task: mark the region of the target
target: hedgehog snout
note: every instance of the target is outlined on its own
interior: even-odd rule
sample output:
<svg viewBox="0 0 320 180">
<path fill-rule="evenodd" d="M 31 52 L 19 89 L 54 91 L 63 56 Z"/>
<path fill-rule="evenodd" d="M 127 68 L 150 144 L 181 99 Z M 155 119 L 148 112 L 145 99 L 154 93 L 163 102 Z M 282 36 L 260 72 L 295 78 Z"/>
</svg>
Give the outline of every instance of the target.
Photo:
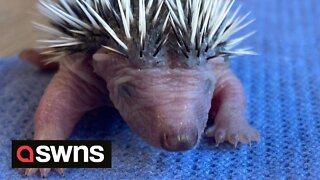
<svg viewBox="0 0 320 180">
<path fill-rule="evenodd" d="M 184 151 L 192 149 L 196 144 L 197 144 L 199 135 L 198 134 L 197 128 L 193 128 L 191 129 L 187 129 L 181 130 L 177 132 L 172 131 L 168 133 L 163 133 L 163 135 L 161 141 L 160 139 L 162 148 L 163 148 L 168 151 Z"/>
</svg>

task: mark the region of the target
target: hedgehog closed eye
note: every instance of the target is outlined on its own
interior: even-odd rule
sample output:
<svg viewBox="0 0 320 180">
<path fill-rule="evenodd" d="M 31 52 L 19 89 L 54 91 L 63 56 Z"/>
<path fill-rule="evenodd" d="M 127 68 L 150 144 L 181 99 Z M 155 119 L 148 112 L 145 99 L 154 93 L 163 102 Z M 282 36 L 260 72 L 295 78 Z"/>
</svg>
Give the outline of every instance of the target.
<svg viewBox="0 0 320 180">
<path fill-rule="evenodd" d="M 131 98 L 135 95 L 135 89 L 134 89 L 135 87 L 129 84 L 121 84 L 123 85 L 119 85 L 119 97 L 121 97 L 121 98 L 129 100 Z"/>
</svg>

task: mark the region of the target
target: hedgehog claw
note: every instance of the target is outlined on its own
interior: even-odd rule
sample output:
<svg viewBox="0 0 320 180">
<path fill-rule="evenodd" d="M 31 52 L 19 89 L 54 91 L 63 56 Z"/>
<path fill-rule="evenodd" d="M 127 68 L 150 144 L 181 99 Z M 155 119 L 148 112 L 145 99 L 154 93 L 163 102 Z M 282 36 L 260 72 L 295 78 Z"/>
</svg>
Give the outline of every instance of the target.
<svg viewBox="0 0 320 180">
<path fill-rule="evenodd" d="M 234 148 L 237 148 L 237 146 L 240 140 L 239 134 L 232 134 L 229 138 L 229 142 L 234 145 Z"/>
<path fill-rule="evenodd" d="M 40 176 L 43 178 L 47 178 L 49 173 L 51 172 L 51 169 L 49 168 L 26 168 L 28 169 L 23 169 L 24 171 L 24 175 L 27 177 L 29 177 L 35 174 L 39 171 L 40 172 Z M 64 169 L 62 168 L 55 168 L 54 170 L 62 176 L 64 177 Z"/>
<path fill-rule="evenodd" d="M 213 127 L 208 127 L 205 131 L 205 136 L 208 137 L 214 137 L 215 135 L 214 134 L 215 130 L 214 132 L 214 127 L 212 126 Z"/>
<path fill-rule="evenodd" d="M 25 172 L 24 175 L 28 177 L 29 177 L 35 174 L 38 170 L 37 168 L 27 168 L 26 170 L 25 168 Z"/>
<path fill-rule="evenodd" d="M 50 168 L 41 168 L 40 170 L 40 174 L 42 178 L 46 178 L 51 170 Z"/>
<path fill-rule="evenodd" d="M 211 138 L 213 133 L 216 143 L 216 146 L 226 141 L 227 141 L 232 144 L 236 149 L 240 143 L 243 144 L 247 144 L 251 147 L 253 142 L 258 141 L 260 137 L 260 135 L 257 131 L 257 130 L 252 127 L 245 121 L 238 121 L 240 122 L 234 121 L 229 122 L 223 121 L 225 122 L 217 124 L 212 128 L 208 128 L 206 135 L 210 135 Z M 237 123 L 237 125 L 233 124 Z"/>
<path fill-rule="evenodd" d="M 225 131 L 220 131 L 215 135 L 216 145 L 217 146 L 219 146 L 219 144 L 223 143 L 225 139 Z"/>
<path fill-rule="evenodd" d="M 63 178 L 64 176 L 64 168 L 57 168 L 55 169 L 57 173 L 58 172 Z"/>
</svg>

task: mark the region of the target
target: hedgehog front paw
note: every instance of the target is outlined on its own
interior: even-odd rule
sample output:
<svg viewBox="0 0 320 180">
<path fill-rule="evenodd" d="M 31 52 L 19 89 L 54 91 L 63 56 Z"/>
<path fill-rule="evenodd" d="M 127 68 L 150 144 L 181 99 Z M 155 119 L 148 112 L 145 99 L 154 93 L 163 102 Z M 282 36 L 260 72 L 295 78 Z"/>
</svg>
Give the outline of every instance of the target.
<svg viewBox="0 0 320 180">
<path fill-rule="evenodd" d="M 236 147 L 239 143 L 246 144 L 250 144 L 253 142 L 259 141 L 260 137 L 260 135 L 258 131 L 247 123 L 248 122 L 244 120 L 236 122 L 234 121 L 223 121 L 213 126 L 208 128 L 204 134 L 208 137 L 214 137 L 216 142 L 217 146 L 221 143 L 226 142 L 226 141 L 230 143 Z"/>
<path fill-rule="evenodd" d="M 50 174 L 51 169 L 49 168 L 28 168 L 24 170 L 24 172 L 25 176 L 29 177 L 34 175 L 35 174 L 39 171 L 42 178 L 44 178 L 48 177 L 49 172 Z M 62 168 L 55 168 L 54 170 L 57 172 L 62 176 L 64 176 L 64 169 Z"/>
</svg>

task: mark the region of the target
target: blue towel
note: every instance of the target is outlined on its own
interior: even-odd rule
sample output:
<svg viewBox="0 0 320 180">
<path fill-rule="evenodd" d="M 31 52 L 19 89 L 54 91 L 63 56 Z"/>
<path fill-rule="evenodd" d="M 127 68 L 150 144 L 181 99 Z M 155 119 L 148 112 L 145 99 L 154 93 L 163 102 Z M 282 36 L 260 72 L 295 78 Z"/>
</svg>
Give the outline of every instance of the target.
<svg viewBox="0 0 320 180">
<path fill-rule="evenodd" d="M 257 30 L 257 34 L 244 43 L 253 47 L 261 55 L 257 56 L 234 58 L 232 67 L 244 84 L 248 99 L 248 110 L 247 115 L 250 123 L 260 131 L 262 136 L 261 142 L 252 146 L 241 146 L 235 149 L 225 144 L 216 148 L 212 139 L 203 139 L 198 148 L 184 153 L 170 153 L 153 148 L 148 145 L 132 132 L 122 120 L 116 110 L 102 108 L 93 113 L 88 113 L 79 124 L 71 139 L 107 139 L 113 141 L 113 169 L 66 169 L 66 177 L 73 179 L 184 179 L 198 179 L 202 178 L 219 179 L 277 179 L 281 178 L 298 179 L 320 179 L 320 173 L 320 30 L 320 2 L 316 0 L 239 0 L 243 5 L 243 13 L 252 9 L 252 16 L 257 20 L 246 31 Z M 31 139 L 33 131 L 32 126 L 32 117 L 41 96 L 53 73 L 42 72 L 28 64 L 21 62 L 17 56 L 1 58 L 0 64 L 0 179 L 18 179 L 22 177 L 19 171 L 11 168 L 11 139 Z M 50 177 L 59 179 L 58 173 L 51 173 Z"/>
</svg>

